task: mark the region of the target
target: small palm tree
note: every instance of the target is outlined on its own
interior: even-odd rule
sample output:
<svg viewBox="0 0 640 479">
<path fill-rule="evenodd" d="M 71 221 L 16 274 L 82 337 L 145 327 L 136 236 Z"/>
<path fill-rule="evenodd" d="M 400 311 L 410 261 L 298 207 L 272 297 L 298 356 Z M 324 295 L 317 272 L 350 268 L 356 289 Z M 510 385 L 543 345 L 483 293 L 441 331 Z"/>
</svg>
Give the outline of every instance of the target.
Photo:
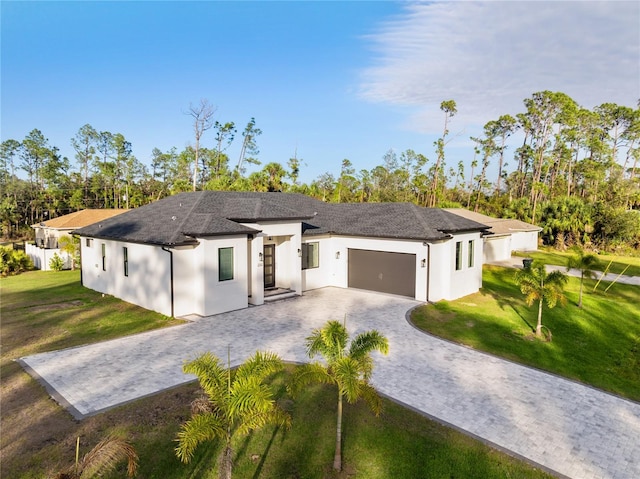
<svg viewBox="0 0 640 479">
<path fill-rule="evenodd" d="M 583 294 L 583 282 L 585 277 L 590 278 L 594 278 L 596 275 L 593 269 L 598 263 L 598 259 L 595 255 L 587 253 L 580 248 L 574 248 L 575 253 L 576 254 L 569 258 L 567 268 L 567 270 L 572 269 L 577 269 L 581 271 L 578 307 L 583 308 L 582 300 Z"/>
<path fill-rule="evenodd" d="M 128 463 L 127 475 L 132 478 L 135 474 L 137 469 L 138 457 L 133 447 L 125 441 L 116 437 L 110 436 L 100 442 L 79 461 L 79 437 L 76 446 L 76 461 L 75 465 L 56 475 L 54 479 L 87 479 L 103 475 L 114 469 L 117 464 L 126 459 Z"/>
<path fill-rule="evenodd" d="M 235 370 L 223 366 L 217 357 L 208 352 L 183 366 L 183 371 L 197 376 L 204 394 L 192 403 L 192 417 L 181 427 L 176 440 L 178 444 L 175 450 L 178 457 L 184 463 L 190 462 L 198 445 L 202 442 L 219 438 L 223 440 L 225 445 L 220 458 L 220 478 L 231 479 L 233 463 L 232 437 L 236 434 L 245 435 L 268 424 L 290 426 L 290 416 L 277 406 L 271 390 L 264 382 L 269 377 L 283 368 L 283 363 L 276 354 L 258 351 Z"/>
<path fill-rule="evenodd" d="M 379 415 L 382 406 L 381 401 L 375 390 L 369 383 L 373 368 L 372 352 L 376 350 L 384 354 L 388 353 L 388 339 L 375 330 L 362 333 L 353 339 L 347 349 L 349 336 L 345 326 L 337 321 L 329 321 L 323 328 L 313 330 L 312 334 L 306 339 L 307 353 L 310 359 L 319 354 L 324 358 L 326 365 L 316 362 L 303 365 L 297 368 L 288 387 L 290 393 L 294 394 L 310 383 L 317 382 L 338 385 L 338 399 L 336 443 L 333 468 L 338 471 L 342 469 L 341 452 L 342 419 L 343 397 L 350 403 L 354 403 L 360 398 L 364 399 L 375 414 Z"/>
<path fill-rule="evenodd" d="M 515 281 L 520 287 L 521 292 L 525 295 L 525 301 L 529 307 L 536 301 L 538 301 L 538 318 L 536 330 L 536 336 L 542 337 L 542 312 L 543 302 L 545 302 L 549 308 L 554 308 L 559 300 L 563 304 L 566 300 L 563 291 L 564 286 L 568 280 L 567 276 L 563 273 L 559 271 L 546 272 L 545 264 L 540 262 L 534 261 L 531 266 L 526 267 L 517 271 L 515 277 Z"/>
<path fill-rule="evenodd" d="M 71 259 L 71 269 L 75 270 L 77 260 L 79 253 L 79 238 L 66 235 L 62 235 L 58 240 L 58 245 L 61 251 L 67 254 Z"/>
</svg>

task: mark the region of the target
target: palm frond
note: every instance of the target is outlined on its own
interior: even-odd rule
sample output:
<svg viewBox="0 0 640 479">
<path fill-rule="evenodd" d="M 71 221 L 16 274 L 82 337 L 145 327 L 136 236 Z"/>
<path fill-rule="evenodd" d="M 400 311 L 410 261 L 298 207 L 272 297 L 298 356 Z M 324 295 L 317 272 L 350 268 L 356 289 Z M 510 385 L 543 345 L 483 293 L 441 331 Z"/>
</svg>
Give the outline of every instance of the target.
<svg viewBox="0 0 640 479">
<path fill-rule="evenodd" d="M 388 354 L 389 348 L 388 339 L 377 330 L 371 330 L 360 334 L 354 338 L 350 345 L 349 352 L 349 356 L 358 359 L 368 355 L 374 351 L 378 351 L 385 355 Z"/>
<path fill-rule="evenodd" d="M 382 401 L 376 390 L 369 384 L 365 383 L 360 385 L 360 394 L 374 414 L 377 416 L 382 412 Z"/>
<path fill-rule="evenodd" d="M 337 361 L 333 368 L 333 372 L 340 391 L 346 398 L 349 403 L 353 403 L 356 402 L 360 394 L 360 386 L 363 381 L 359 363 L 356 359 L 349 357 L 344 357 Z"/>
<path fill-rule="evenodd" d="M 212 414 L 199 414 L 194 416 L 183 424 L 177 435 L 176 441 L 178 444 L 175 449 L 177 457 L 184 463 L 190 462 L 197 447 L 200 443 L 217 438 L 224 438 L 227 430 L 227 425 L 223 419 L 218 415 Z"/>
<path fill-rule="evenodd" d="M 282 370 L 283 368 L 283 363 L 279 356 L 275 353 L 270 352 L 256 351 L 253 356 L 249 358 L 238 367 L 235 373 L 235 380 L 242 380 L 243 378 L 252 377 L 257 378 L 261 381 L 267 378 L 273 374 Z"/>
<path fill-rule="evenodd" d="M 258 378 L 249 377 L 242 380 L 237 380 L 232 384 L 231 393 L 229 400 L 229 409 L 230 417 L 235 418 L 244 418 L 247 414 L 255 411 L 262 412 L 267 411 L 271 406 L 274 401 L 272 392 L 270 388 L 262 383 Z"/>
<path fill-rule="evenodd" d="M 208 351 L 190 362 L 186 362 L 183 366 L 183 372 L 194 375 L 197 377 L 201 387 L 213 403 L 217 403 L 221 401 L 227 390 L 227 384 L 228 374 L 227 370 L 222 364 L 219 358 Z"/>
<path fill-rule="evenodd" d="M 291 425 L 291 416 L 274 403 L 273 403 L 269 409 L 265 411 L 257 411 L 244 417 L 242 422 L 238 424 L 237 432 L 238 434 L 245 435 L 255 429 L 259 429 L 267 425 L 282 426 L 288 429 Z"/>
<path fill-rule="evenodd" d="M 307 354 L 311 359 L 317 354 L 321 354 L 329 364 L 330 363 L 343 355 L 348 341 L 348 333 L 344 325 L 337 321 L 333 320 L 327 322 L 323 328 L 313 330 L 312 334 L 307 339 Z"/>
<path fill-rule="evenodd" d="M 297 367 L 291 377 L 287 385 L 287 391 L 291 396 L 295 396 L 308 385 L 314 383 L 334 384 L 335 380 L 329 373 L 326 367 L 317 362 L 302 365 Z"/>
<path fill-rule="evenodd" d="M 90 451 L 83 457 L 79 464 L 77 478 L 89 478 L 98 475 L 103 475 L 113 470 L 119 462 L 126 460 L 128 464 L 127 471 L 128 476 L 131 477 L 136 473 L 138 462 L 138 456 L 134 448 L 124 440 L 111 436 L 100 442 Z"/>
</svg>

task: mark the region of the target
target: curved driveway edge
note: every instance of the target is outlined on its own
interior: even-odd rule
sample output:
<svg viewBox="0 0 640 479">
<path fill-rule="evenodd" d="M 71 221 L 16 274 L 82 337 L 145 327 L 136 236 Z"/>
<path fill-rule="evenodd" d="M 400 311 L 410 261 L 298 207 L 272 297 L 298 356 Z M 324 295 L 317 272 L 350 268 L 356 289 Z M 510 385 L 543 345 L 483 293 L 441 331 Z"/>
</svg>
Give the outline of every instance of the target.
<svg viewBox="0 0 640 479">
<path fill-rule="evenodd" d="M 347 315 L 347 327 L 352 334 L 375 328 L 390 338 L 389 356 L 374 355 L 376 363 L 372 383 L 383 394 L 414 409 L 540 465 L 560 475 L 578 479 L 630 479 L 640 477 L 640 405 L 583 385 L 463 347 L 416 331 L 405 319 L 406 312 L 420 303 L 414 300 L 362 291 L 334 288 L 306 292 L 302 297 L 205 318 L 196 322 L 87 346 L 20 358 L 23 364 L 49 386 L 53 396 L 83 417 L 188 382 L 194 378 L 181 373 L 182 363 L 207 350 L 223 358 L 231 346 L 231 363 L 236 366 L 258 349 L 275 351 L 287 362 L 306 362 L 304 342 L 312 329 L 322 326 L 329 319 L 341 320 Z"/>
</svg>

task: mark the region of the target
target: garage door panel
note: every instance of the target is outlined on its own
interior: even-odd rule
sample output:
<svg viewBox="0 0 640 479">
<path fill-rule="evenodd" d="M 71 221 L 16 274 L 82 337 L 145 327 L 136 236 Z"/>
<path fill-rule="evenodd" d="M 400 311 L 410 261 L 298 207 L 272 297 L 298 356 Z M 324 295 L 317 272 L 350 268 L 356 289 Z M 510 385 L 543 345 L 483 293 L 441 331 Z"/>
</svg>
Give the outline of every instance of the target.
<svg viewBox="0 0 640 479">
<path fill-rule="evenodd" d="M 415 297 L 416 261 L 416 255 L 413 254 L 355 249 L 348 249 L 348 286 L 350 287 L 406 296 Z"/>
</svg>

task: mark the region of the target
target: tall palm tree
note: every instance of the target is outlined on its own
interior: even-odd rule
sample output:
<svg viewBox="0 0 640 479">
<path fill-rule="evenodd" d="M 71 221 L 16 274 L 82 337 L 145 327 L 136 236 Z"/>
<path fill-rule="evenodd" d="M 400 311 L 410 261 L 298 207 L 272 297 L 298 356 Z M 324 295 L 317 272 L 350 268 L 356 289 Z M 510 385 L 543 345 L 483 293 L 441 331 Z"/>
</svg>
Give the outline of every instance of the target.
<svg viewBox="0 0 640 479">
<path fill-rule="evenodd" d="M 575 269 L 579 269 L 581 273 L 579 295 L 578 307 L 583 308 L 582 300 L 583 292 L 583 282 L 585 277 L 594 278 L 596 274 L 593 268 L 598 264 L 598 260 L 595 255 L 587 253 L 581 248 L 574 248 L 575 255 L 571 256 L 568 261 L 567 270 L 574 268 Z"/>
<path fill-rule="evenodd" d="M 529 307 L 536 301 L 538 301 L 538 317 L 536 331 L 536 336 L 542 337 L 542 312 L 543 302 L 545 302 L 549 308 L 554 308 L 558 301 L 564 304 L 565 300 L 563 289 L 568 280 L 567 276 L 563 273 L 559 271 L 546 272 L 545 264 L 534 260 L 531 266 L 526 267 L 517 271 L 515 277 L 515 281 L 520 287 L 521 292 L 525 295 L 525 301 Z"/>
<path fill-rule="evenodd" d="M 382 406 L 380 398 L 369 382 L 373 369 L 373 360 L 370 354 L 376 350 L 384 354 L 388 353 L 388 340 L 375 329 L 358 335 L 348 344 L 349 336 L 345 326 L 337 321 L 328 321 L 324 327 L 313 330 L 312 334 L 306 338 L 307 353 L 310 359 L 319 354 L 324 358 L 326 364 L 315 362 L 303 365 L 297 368 L 288 387 L 290 393 L 294 394 L 310 383 L 317 382 L 337 385 L 338 393 L 336 444 L 333 467 L 337 472 L 342 469 L 341 450 L 342 422 L 343 397 L 350 403 L 354 403 L 360 398 L 364 399 L 375 414 L 379 414 Z"/>
<path fill-rule="evenodd" d="M 278 407 L 269 386 L 264 381 L 283 368 L 283 363 L 276 354 L 258 351 L 233 371 L 229 365 L 225 368 L 218 357 L 209 352 L 205 353 L 183 366 L 183 371 L 197 376 L 204 394 L 192 403 L 192 417 L 181 428 L 177 436 L 176 454 L 182 462 L 187 463 L 191 460 L 198 445 L 202 442 L 218 438 L 223 440 L 225 444 L 220 460 L 220 478 L 230 479 L 233 465 L 231 441 L 234 434 L 245 435 L 268 424 L 290 426 L 290 416 Z"/>
<path fill-rule="evenodd" d="M 54 479 L 89 479 L 97 476 L 101 476 L 114 469 L 117 464 L 123 460 L 127 460 L 128 465 L 127 475 L 132 478 L 136 473 L 138 462 L 138 457 L 133 447 L 125 441 L 116 437 L 110 436 L 100 442 L 79 461 L 79 437 L 76 448 L 76 460 L 75 464 L 63 472 L 58 473 Z"/>
</svg>

